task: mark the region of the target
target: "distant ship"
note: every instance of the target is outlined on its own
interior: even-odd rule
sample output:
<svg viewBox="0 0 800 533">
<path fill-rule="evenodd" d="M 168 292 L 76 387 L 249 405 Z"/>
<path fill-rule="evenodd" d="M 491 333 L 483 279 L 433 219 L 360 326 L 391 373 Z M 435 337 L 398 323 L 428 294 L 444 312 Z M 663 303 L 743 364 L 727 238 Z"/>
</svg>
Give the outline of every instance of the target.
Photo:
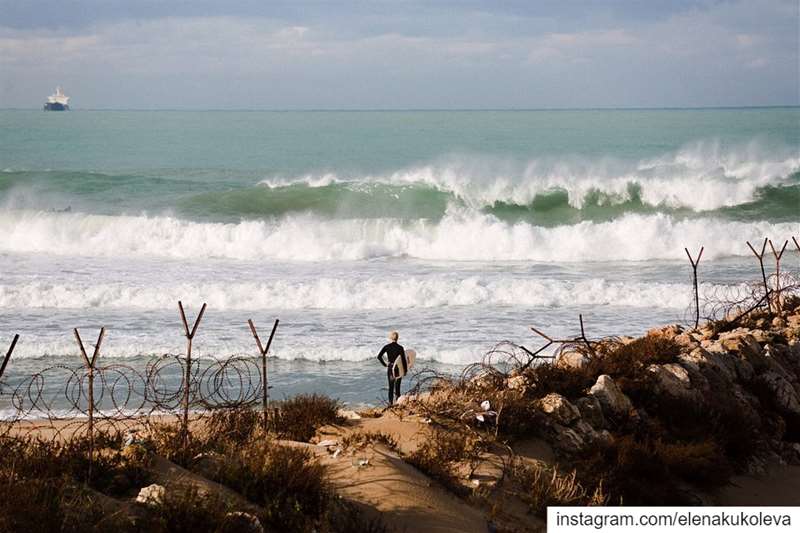
<svg viewBox="0 0 800 533">
<path fill-rule="evenodd" d="M 44 105 L 44 110 L 51 111 L 60 111 L 69 110 L 68 102 L 70 97 L 64 95 L 62 89 L 59 85 L 56 89 L 56 93 L 48 97 L 47 101 Z"/>
</svg>

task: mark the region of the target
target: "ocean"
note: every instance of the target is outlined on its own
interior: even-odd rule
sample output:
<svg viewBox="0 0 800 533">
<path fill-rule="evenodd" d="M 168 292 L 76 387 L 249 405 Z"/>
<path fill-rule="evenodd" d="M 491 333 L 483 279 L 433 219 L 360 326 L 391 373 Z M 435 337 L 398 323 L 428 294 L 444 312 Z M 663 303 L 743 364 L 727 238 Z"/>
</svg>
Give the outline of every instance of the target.
<svg viewBox="0 0 800 533">
<path fill-rule="evenodd" d="M 20 110 L 0 110 L 0 351 L 17 332 L 21 337 L 4 379 L 9 387 L 41 368 L 82 363 L 71 328 L 92 339 L 101 325 L 108 329 L 100 360 L 143 368 L 154 356 L 182 353 L 185 347 L 177 301 L 185 304 L 190 322 L 204 301 L 209 305 L 193 343 L 196 358 L 221 358 L 257 352 L 246 322 L 251 317 L 265 338 L 275 317 L 280 319 L 270 362 L 272 397 L 317 391 L 353 404 L 378 404 L 385 396 L 385 371 L 374 358 L 391 330 L 399 330 L 401 344 L 418 350 L 418 365 L 455 373 L 506 339 L 534 350 L 543 344 L 529 325 L 555 336 L 575 336 L 582 313 L 588 336 L 639 335 L 655 325 L 693 322 L 691 269 L 684 251 L 706 248 L 698 271 L 703 295 L 759 278 L 761 272 L 744 241 L 800 239 L 800 107 L 727 109 L 496 111 L 75 111 L 60 113 Z M 796 269 L 799 254 L 790 249 L 784 264 Z"/>
</svg>

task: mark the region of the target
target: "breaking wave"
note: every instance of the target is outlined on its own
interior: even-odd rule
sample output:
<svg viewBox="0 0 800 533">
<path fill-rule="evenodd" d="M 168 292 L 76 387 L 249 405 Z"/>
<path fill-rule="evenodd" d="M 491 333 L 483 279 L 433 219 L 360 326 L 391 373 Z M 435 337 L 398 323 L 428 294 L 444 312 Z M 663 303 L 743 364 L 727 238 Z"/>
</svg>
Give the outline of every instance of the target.
<svg viewBox="0 0 800 533">
<path fill-rule="evenodd" d="M 354 260 L 388 257 L 403 257 L 448 261 L 588 261 L 682 259 L 683 246 L 696 247 L 706 245 L 708 258 L 750 254 L 743 241 L 768 237 L 781 240 L 798 232 L 799 222 L 772 223 L 767 221 L 745 222 L 702 217 L 682 218 L 666 214 L 626 214 L 611 221 L 545 227 L 523 222 L 510 223 L 491 215 L 464 209 L 450 209 L 440 220 L 356 219 L 326 219 L 311 215 L 291 215 L 275 220 L 243 221 L 231 223 L 189 221 L 169 216 L 113 216 L 16 210 L 0 210 L 0 252 L 50 253 L 64 255 L 120 257 L 131 256 L 177 258 L 223 258 L 243 260 L 277 260 L 300 261 Z"/>
</svg>

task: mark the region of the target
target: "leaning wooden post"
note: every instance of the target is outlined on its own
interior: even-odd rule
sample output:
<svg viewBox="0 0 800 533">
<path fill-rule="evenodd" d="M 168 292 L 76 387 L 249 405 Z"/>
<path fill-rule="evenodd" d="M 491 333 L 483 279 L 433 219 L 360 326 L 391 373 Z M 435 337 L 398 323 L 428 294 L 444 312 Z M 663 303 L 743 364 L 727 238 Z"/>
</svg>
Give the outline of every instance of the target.
<svg viewBox="0 0 800 533">
<path fill-rule="evenodd" d="M 696 319 L 694 329 L 696 330 L 699 325 L 699 293 L 698 284 L 697 269 L 703 253 L 704 248 L 702 245 L 696 260 L 691 255 L 687 248 L 684 249 L 688 257 L 693 270 L 693 282 L 695 301 Z"/>
<path fill-rule="evenodd" d="M 90 360 L 88 357 L 77 328 L 74 329 L 74 334 L 87 369 L 88 385 L 88 422 L 89 444 L 89 457 L 88 478 L 91 479 L 94 447 L 94 423 L 93 419 L 94 409 L 94 396 L 93 392 L 94 376 L 94 367 L 102 342 L 104 335 L 104 327 L 102 327 L 99 333 L 93 354 Z"/>
<path fill-rule="evenodd" d="M 186 338 L 187 338 L 187 347 L 186 362 L 183 389 L 182 407 L 183 411 L 182 418 L 182 437 L 184 448 L 188 447 L 189 429 L 189 410 L 191 371 L 192 342 L 207 305 L 204 303 L 190 331 L 183 306 L 180 300 L 178 304 Z"/>
<path fill-rule="evenodd" d="M 769 289 L 764 266 L 763 261 L 767 243 L 768 243 L 768 238 L 765 238 L 760 255 L 749 242 L 750 241 L 746 241 L 748 246 L 759 261 L 761 270 L 763 283 L 765 292 L 765 297 L 767 304 L 769 313 L 772 314 L 772 308 Z"/>
<path fill-rule="evenodd" d="M 776 262 L 776 303 L 775 301 L 776 311 L 779 316 L 782 314 L 781 291 L 780 282 L 780 262 L 783 254 L 788 244 L 788 240 L 785 241 L 779 253 L 777 252 L 770 238 L 769 243 L 770 247 Z"/>
<path fill-rule="evenodd" d="M 1 380 L 4 373 L 11 356 L 15 348 L 17 342 L 19 338 L 19 334 L 16 334 L 13 339 L 9 348 L 0 366 L 0 378 Z"/>
<path fill-rule="evenodd" d="M 584 342 L 591 356 L 596 356 L 595 352 L 585 334 L 584 325 L 583 321 L 582 314 L 579 314 L 579 318 L 581 333 L 581 338 Z"/>
<path fill-rule="evenodd" d="M 269 350 L 279 323 L 279 319 L 275 320 L 272 330 L 265 348 L 263 347 L 252 319 L 248 319 L 248 323 L 258 348 L 261 357 L 262 371 L 262 406 L 263 420 L 262 422 L 265 433 L 268 425 L 268 418 L 269 400 L 268 387 L 267 360 L 267 354 Z"/>
</svg>

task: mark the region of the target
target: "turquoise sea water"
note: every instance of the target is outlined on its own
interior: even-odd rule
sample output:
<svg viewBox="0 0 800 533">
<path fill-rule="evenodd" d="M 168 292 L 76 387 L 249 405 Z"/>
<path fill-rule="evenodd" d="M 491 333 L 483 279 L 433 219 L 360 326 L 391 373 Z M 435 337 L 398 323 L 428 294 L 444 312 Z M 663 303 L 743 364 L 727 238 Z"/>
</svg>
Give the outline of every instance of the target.
<svg viewBox="0 0 800 533">
<path fill-rule="evenodd" d="M 700 273 L 707 293 L 757 277 L 744 240 L 800 236 L 800 108 L 669 110 L 301 112 L 143 111 L 0 111 L 0 340 L 23 334 L 11 372 L 23 373 L 41 365 L 76 360 L 71 327 L 109 327 L 104 357 L 125 357 L 141 365 L 149 355 L 182 351 L 176 302 L 210 306 L 195 345 L 201 357 L 221 357 L 253 351 L 244 320 L 283 320 L 276 342 L 276 395 L 316 389 L 355 402 L 377 402 L 384 377 L 373 358 L 389 329 L 400 329 L 402 342 L 419 351 L 421 364 L 458 365 L 478 360 L 495 343 L 505 339 L 536 346 L 527 326 L 532 323 L 556 334 L 574 333 L 581 312 L 593 334 L 636 334 L 655 324 L 685 320 L 690 300 L 690 274 L 683 249 L 707 246 Z"/>
</svg>

